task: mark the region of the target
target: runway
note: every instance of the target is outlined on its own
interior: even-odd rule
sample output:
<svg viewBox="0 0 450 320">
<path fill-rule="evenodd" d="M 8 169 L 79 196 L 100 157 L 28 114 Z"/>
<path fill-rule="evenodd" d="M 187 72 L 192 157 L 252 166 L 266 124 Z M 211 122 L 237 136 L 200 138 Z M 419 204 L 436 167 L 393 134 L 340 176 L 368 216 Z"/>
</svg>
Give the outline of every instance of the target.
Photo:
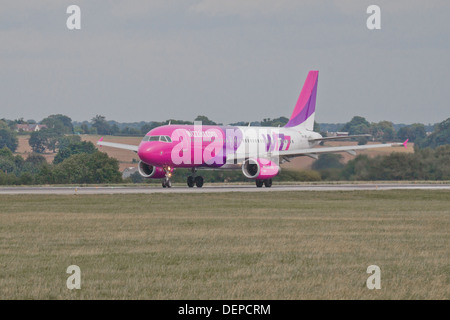
<svg viewBox="0 0 450 320">
<path fill-rule="evenodd" d="M 79 187 L 75 186 L 65 187 L 54 186 L 34 187 L 0 187 L 0 195 L 24 195 L 28 194 L 59 195 L 85 195 L 108 194 L 159 194 L 164 193 L 168 194 L 175 193 L 214 193 L 237 192 L 279 192 L 302 191 L 346 191 L 369 190 L 450 190 L 450 184 L 425 184 L 403 183 L 365 183 L 363 184 L 310 184 L 288 185 L 274 185 L 270 188 L 257 188 L 254 184 L 242 185 L 206 185 L 202 188 L 190 188 L 183 186 L 175 186 L 169 189 L 154 185 L 150 186 L 123 186 Z"/>
</svg>

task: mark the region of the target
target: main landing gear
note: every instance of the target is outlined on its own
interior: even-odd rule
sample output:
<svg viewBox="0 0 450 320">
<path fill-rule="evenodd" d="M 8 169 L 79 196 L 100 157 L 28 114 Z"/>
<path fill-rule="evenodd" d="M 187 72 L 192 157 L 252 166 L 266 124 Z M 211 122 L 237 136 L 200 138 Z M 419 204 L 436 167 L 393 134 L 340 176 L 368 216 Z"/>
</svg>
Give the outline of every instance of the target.
<svg viewBox="0 0 450 320">
<path fill-rule="evenodd" d="M 255 182 L 256 183 L 256 187 L 260 188 L 261 187 L 264 185 L 266 187 L 271 187 L 272 185 L 272 179 L 268 179 L 262 180 L 257 179 Z"/>
<path fill-rule="evenodd" d="M 190 188 L 194 187 L 194 183 L 198 188 L 201 188 L 203 186 L 204 182 L 204 180 L 202 176 L 196 176 L 195 174 L 197 170 L 194 168 L 192 168 L 191 172 L 192 170 L 193 175 L 189 176 L 187 179 L 187 184 Z"/>
</svg>

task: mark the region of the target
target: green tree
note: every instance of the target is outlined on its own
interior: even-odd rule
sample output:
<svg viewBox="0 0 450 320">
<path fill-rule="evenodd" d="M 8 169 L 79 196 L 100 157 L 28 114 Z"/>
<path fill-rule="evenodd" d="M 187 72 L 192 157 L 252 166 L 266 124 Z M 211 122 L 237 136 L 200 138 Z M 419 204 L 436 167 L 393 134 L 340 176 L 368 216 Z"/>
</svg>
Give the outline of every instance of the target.
<svg viewBox="0 0 450 320">
<path fill-rule="evenodd" d="M 111 158 L 105 153 L 97 151 L 91 154 L 83 153 L 73 155 L 62 162 L 54 166 L 51 176 L 52 180 L 56 183 L 115 183 L 122 182 L 122 178 L 119 169 L 119 163 L 117 159 Z"/>
<path fill-rule="evenodd" d="M 41 155 L 32 153 L 28 157 L 24 162 L 22 166 L 22 172 L 26 172 L 31 174 L 34 175 L 38 174 L 40 170 L 43 165 L 47 164 L 46 158 Z"/>
<path fill-rule="evenodd" d="M 58 149 L 60 150 L 65 148 L 70 144 L 74 143 L 81 142 L 81 137 L 78 135 L 68 135 L 64 136 L 61 136 L 59 140 L 58 141 Z"/>
<path fill-rule="evenodd" d="M 14 155 L 10 149 L 6 147 L 3 147 L 0 151 L 0 171 L 1 171 L 7 174 L 11 174 L 16 175 L 20 173 L 23 167 L 24 163 L 24 159 L 19 155 L 14 156 Z"/>
<path fill-rule="evenodd" d="M 57 130 L 53 129 L 41 129 L 43 130 L 32 132 L 30 136 L 29 143 L 34 153 L 43 153 L 47 149 L 55 152 L 58 147 L 58 142 L 64 137 L 59 134 Z"/>
<path fill-rule="evenodd" d="M 367 144 L 369 140 L 368 137 L 364 136 L 363 137 L 359 137 L 357 138 L 358 144 L 359 145 L 363 145 Z"/>
<path fill-rule="evenodd" d="M 359 155 L 354 159 L 349 161 L 343 169 L 341 175 L 344 179 L 351 180 L 446 180 L 450 179 L 450 145 L 446 145 L 438 147 L 434 150 L 429 148 L 421 150 L 416 150 L 415 153 L 402 153 L 394 152 L 388 155 L 370 158 L 366 155 Z"/>
<path fill-rule="evenodd" d="M 57 114 L 55 115 L 51 115 L 41 121 L 41 125 L 42 124 L 46 125 L 49 129 L 53 129 L 56 133 L 60 135 L 65 134 L 72 134 L 73 132 L 73 126 L 71 118 L 67 116 L 61 114 Z"/>
<path fill-rule="evenodd" d="M 83 134 L 89 134 L 89 127 L 87 123 L 82 123 L 81 125 L 81 129 Z"/>
<path fill-rule="evenodd" d="M 104 135 L 110 135 L 111 133 L 111 127 L 104 116 L 100 115 L 96 115 L 95 117 L 91 119 L 92 125 L 92 127 L 96 129 L 97 134 Z"/>
<path fill-rule="evenodd" d="M 54 177 L 53 174 L 53 168 L 50 164 L 46 163 L 43 163 L 38 173 L 35 177 L 35 183 L 44 184 L 51 184 L 55 183 Z"/>
<path fill-rule="evenodd" d="M 47 138 L 45 134 L 44 132 L 43 134 L 44 129 L 40 131 L 36 131 L 31 133 L 30 138 L 28 142 L 34 153 L 42 153 L 44 152 L 46 148 Z"/>
<path fill-rule="evenodd" d="M 340 162 L 343 158 L 343 156 L 339 154 L 333 154 L 329 153 L 331 154 L 323 154 L 319 155 L 319 158 L 312 165 L 312 169 L 314 170 L 318 170 L 334 168 L 342 168 L 344 165 Z"/>
<path fill-rule="evenodd" d="M 201 121 L 202 123 L 202 125 L 217 125 L 217 123 L 211 120 L 208 117 L 200 115 L 196 117 L 194 121 Z"/>
<path fill-rule="evenodd" d="M 60 148 L 58 152 L 53 161 L 54 165 L 62 162 L 73 155 L 83 153 L 91 154 L 97 151 L 97 149 L 92 142 L 83 141 L 80 141 L 76 142 L 72 142 L 65 146 Z"/>
<path fill-rule="evenodd" d="M 396 135 L 396 133 L 392 122 L 386 121 L 382 121 L 375 125 L 381 130 L 382 134 L 381 138 L 383 142 L 392 141 L 395 139 Z"/>
<path fill-rule="evenodd" d="M 1 171 L 7 174 L 11 174 L 15 172 L 16 171 L 16 167 L 14 163 L 11 159 L 3 158 L 4 157 L 0 158 L 0 171 Z"/>
<path fill-rule="evenodd" d="M 358 116 L 354 116 L 350 122 L 348 122 L 342 127 L 340 131 L 347 132 L 351 135 L 366 134 L 370 132 L 370 123 L 363 117 Z"/>
<path fill-rule="evenodd" d="M 427 137 L 416 142 L 416 145 L 421 148 L 436 148 L 436 147 L 450 144 L 450 118 L 448 118 L 437 125 L 433 133 Z"/>
<path fill-rule="evenodd" d="M 6 147 L 12 151 L 13 151 L 14 153 L 18 146 L 18 140 L 15 132 L 9 128 L 8 123 L 2 120 L 0 120 L 0 148 Z"/>
<path fill-rule="evenodd" d="M 117 124 L 114 123 L 111 127 L 111 135 L 116 135 L 120 133 L 120 130 Z"/>
<path fill-rule="evenodd" d="M 46 163 L 46 160 L 44 156 L 37 154 L 31 153 L 25 161 L 25 163 L 32 164 L 30 165 L 36 166 L 40 166 L 45 163 Z"/>
<path fill-rule="evenodd" d="M 121 132 L 122 135 L 133 136 L 138 136 L 142 135 L 141 130 L 135 128 L 125 127 Z"/>
<path fill-rule="evenodd" d="M 275 119 L 265 118 L 260 124 L 261 126 L 268 127 L 282 127 L 288 123 L 289 119 L 285 117 L 280 117 Z"/>
<path fill-rule="evenodd" d="M 150 122 L 152 123 L 147 123 L 142 126 L 141 127 L 141 134 L 144 135 L 148 133 L 148 132 L 156 127 L 157 127 L 157 123 L 155 122 Z"/>
<path fill-rule="evenodd" d="M 18 184 L 23 185 L 30 185 L 34 184 L 34 178 L 32 174 L 28 172 L 24 172 L 19 176 L 18 180 Z"/>
<path fill-rule="evenodd" d="M 426 138 L 426 134 L 425 127 L 423 124 L 416 123 L 409 126 L 406 126 L 399 129 L 397 133 L 397 137 L 402 141 L 404 141 L 408 138 L 410 142 L 415 142 L 422 139 Z"/>
</svg>

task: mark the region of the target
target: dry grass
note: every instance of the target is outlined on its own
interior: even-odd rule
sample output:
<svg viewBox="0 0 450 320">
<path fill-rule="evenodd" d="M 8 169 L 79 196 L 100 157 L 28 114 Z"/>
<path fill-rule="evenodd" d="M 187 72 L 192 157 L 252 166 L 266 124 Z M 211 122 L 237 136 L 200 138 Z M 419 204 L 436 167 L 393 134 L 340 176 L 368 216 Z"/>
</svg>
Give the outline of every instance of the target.
<svg viewBox="0 0 450 320">
<path fill-rule="evenodd" d="M 63 196 L 0 196 L 0 299 L 380 299 L 450 299 L 449 262 L 450 219 L 448 191 L 360 191 L 356 192 L 293 192 L 214 194 Z M 66 268 L 73 263 L 81 267 L 82 289 L 70 291 L 66 287 Z M 367 266 L 375 264 L 381 267 L 381 290 L 369 290 L 365 287 Z"/>
</svg>

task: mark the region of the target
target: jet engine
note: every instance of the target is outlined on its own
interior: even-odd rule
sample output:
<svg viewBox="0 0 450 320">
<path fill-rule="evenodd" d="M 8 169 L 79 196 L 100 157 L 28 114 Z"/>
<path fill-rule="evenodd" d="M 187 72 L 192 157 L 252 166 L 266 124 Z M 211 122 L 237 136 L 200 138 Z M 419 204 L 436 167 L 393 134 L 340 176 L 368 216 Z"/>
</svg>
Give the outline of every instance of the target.
<svg viewBox="0 0 450 320">
<path fill-rule="evenodd" d="M 160 179 L 165 177 L 165 172 L 163 168 L 159 167 L 152 166 L 140 161 L 138 166 L 138 170 L 141 175 L 145 178 Z"/>
<path fill-rule="evenodd" d="M 272 161 L 265 159 L 248 159 L 243 163 L 242 168 L 243 174 L 248 178 L 262 180 L 266 179 L 270 179 L 274 177 L 279 173 L 280 167 Z"/>
</svg>

